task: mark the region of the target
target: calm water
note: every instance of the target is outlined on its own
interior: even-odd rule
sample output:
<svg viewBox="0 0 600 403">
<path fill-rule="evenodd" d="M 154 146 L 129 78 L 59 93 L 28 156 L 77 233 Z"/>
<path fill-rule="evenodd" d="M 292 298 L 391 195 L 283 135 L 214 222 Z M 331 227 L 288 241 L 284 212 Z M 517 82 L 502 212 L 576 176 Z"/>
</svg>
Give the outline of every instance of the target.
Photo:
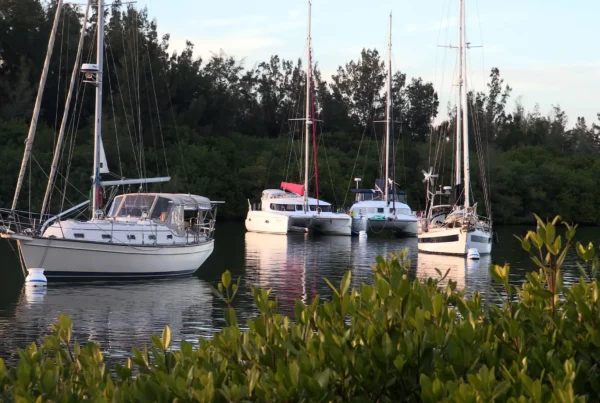
<svg viewBox="0 0 600 403">
<path fill-rule="evenodd" d="M 511 234 L 525 234 L 527 227 L 499 227 L 500 243 L 494 246 L 493 256 L 483 258 L 478 262 L 455 257 L 418 254 L 416 239 L 402 239 L 370 237 L 365 240 L 347 237 L 306 237 L 302 235 L 286 236 L 246 233 L 242 223 L 218 223 L 215 252 L 195 276 L 180 279 L 125 282 L 51 283 L 46 290 L 34 292 L 25 289 L 23 277 L 16 255 L 6 241 L 0 241 L 0 255 L 3 261 L 0 285 L 0 357 L 13 361 L 17 347 L 25 347 L 33 341 L 39 341 L 50 332 L 51 325 L 60 313 L 67 313 L 74 320 L 74 335 L 81 342 L 89 340 L 100 342 L 109 360 L 127 355 L 133 346 L 142 347 L 149 342 L 151 334 L 160 334 L 167 323 L 171 328 L 173 340 L 197 341 L 199 337 L 208 337 L 223 326 L 222 302 L 213 297 L 210 286 L 217 283 L 223 271 L 230 270 L 234 278 L 242 277 L 242 286 L 235 304 L 241 323 L 256 314 L 252 301 L 251 287 L 271 288 L 279 300 L 280 311 L 293 316 L 294 300 L 311 301 L 317 294 L 323 299 L 332 295 L 323 278 L 337 284 L 347 269 L 352 272 L 353 285 L 370 281 L 371 267 L 377 256 L 409 248 L 412 264 L 412 275 L 420 277 L 437 276 L 436 267 L 443 272 L 450 268 L 449 277 L 470 293 L 478 290 L 488 302 L 497 302 L 500 289 L 493 284 L 488 269 L 489 264 L 512 263 L 511 282 L 518 283 L 525 279 L 525 273 L 534 268 Z M 600 230 L 588 228 L 578 230 L 581 241 L 598 241 Z M 570 281 L 579 275 L 571 255 L 566 263 L 565 280 Z"/>
</svg>

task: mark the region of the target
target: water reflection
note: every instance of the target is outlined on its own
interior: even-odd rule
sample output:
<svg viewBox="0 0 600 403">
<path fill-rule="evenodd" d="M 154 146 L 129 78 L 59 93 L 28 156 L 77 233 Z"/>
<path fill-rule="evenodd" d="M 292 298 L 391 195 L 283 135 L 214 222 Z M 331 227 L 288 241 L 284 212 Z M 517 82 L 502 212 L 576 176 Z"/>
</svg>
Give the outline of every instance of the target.
<svg viewBox="0 0 600 403">
<path fill-rule="evenodd" d="M 463 257 L 418 253 L 416 276 L 423 279 L 430 278 L 440 278 L 439 273 L 435 270 L 437 269 L 441 272 L 442 276 L 448 273 L 441 285 L 446 285 L 449 279 L 457 283 L 457 288 L 465 291 L 466 295 L 471 295 L 476 291 L 480 292 L 483 296 L 490 294 L 491 277 L 489 268 L 492 263 L 491 255 L 482 255 L 480 260 L 471 260 Z"/>
<path fill-rule="evenodd" d="M 24 287 L 14 307 L 7 316 L 5 311 L 0 318 L 0 353 L 4 358 L 13 359 L 16 351 L 34 341 L 40 341 L 43 336 L 50 333 L 52 324 L 56 322 L 59 314 L 64 313 L 70 316 L 74 323 L 73 336 L 81 343 L 92 341 L 100 342 L 103 351 L 109 351 L 111 356 L 116 357 L 130 353 L 132 347 L 140 347 L 150 343 L 150 335 L 155 334 L 160 335 L 165 325 L 170 325 L 174 344 L 183 339 L 196 343 L 199 336 L 209 336 L 213 330 L 213 298 L 207 284 L 196 278 L 182 279 L 128 283 L 95 283 L 53 284 L 46 289 Z"/>
<path fill-rule="evenodd" d="M 245 262 L 246 268 L 245 279 L 248 286 L 273 289 L 279 301 L 279 306 L 284 314 L 292 314 L 296 299 L 300 299 L 305 303 L 310 303 L 316 295 L 328 289 L 322 278 L 326 277 L 335 284 L 343 273 L 329 276 L 335 272 L 332 268 L 346 267 L 352 268 L 350 252 L 352 245 L 351 237 L 322 237 L 312 238 L 306 235 L 288 236 L 254 233 L 247 232 L 245 236 Z"/>
</svg>

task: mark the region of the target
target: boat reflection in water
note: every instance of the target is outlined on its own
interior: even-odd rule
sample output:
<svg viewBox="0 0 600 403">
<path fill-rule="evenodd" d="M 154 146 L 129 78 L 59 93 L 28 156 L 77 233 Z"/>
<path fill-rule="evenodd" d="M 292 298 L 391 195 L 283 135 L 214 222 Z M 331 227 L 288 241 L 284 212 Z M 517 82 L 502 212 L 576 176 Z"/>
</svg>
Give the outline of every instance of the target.
<svg viewBox="0 0 600 403">
<path fill-rule="evenodd" d="M 423 253 L 418 253 L 416 276 L 422 279 L 426 279 L 430 277 L 436 279 L 440 277 L 436 270 L 436 267 L 444 276 L 449 269 L 448 275 L 441 284 L 445 286 L 449 279 L 457 283 L 457 289 L 464 290 L 468 296 L 477 291 L 484 295 L 490 294 L 491 278 L 489 267 L 492 264 L 491 255 L 481 255 L 481 260 L 472 260 L 459 256 L 439 255 Z"/>
<path fill-rule="evenodd" d="M 211 336 L 213 329 L 213 297 L 208 284 L 195 277 L 189 278 L 120 283 L 54 283 L 46 289 L 25 287 L 9 317 L 0 316 L 0 355 L 11 360 L 3 354 L 16 354 L 18 348 L 23 348 L 35 341 L 41 341 L 44 336 L 50 334 L 52 324 L 57 322 L 60 314 L 65 312 L 73 321 L 73 338 L 82 343 L 93 341 L 100 343 L 102 351 L 110 353 L 110 357 L 130 356 L 132 347 L 140 348 L 150 344 L 152 334 L 160 335 L 165 325 L 169 325 L 172 333 L 172 344 L 177 345 L 182 339 L 196 344 L 199 336 Z M 2 337 L 9 326 L 11 337 Z"/>
<path fill-rule="evenodd" d="M 308 235 L 286 236 L 248 232 L 245 235 L 245 251 L 246 281 L 248 286 L 269 289 L 273 289 L 273 295 L 278 297 L 280 313 L 293 315 L 295 300 L 300 299 L 305 303 L 310 303 L 317 294 L 329 295 L 327 284 L 322 279 L 326 278 L 333 284 L 338 284 L 345 271 L 338 268 L 342 266 L 351 269 L 351 262 L 350 251 L 353 243 L 351 237 L 322 236 L 312 237 Z"/>
</svg>

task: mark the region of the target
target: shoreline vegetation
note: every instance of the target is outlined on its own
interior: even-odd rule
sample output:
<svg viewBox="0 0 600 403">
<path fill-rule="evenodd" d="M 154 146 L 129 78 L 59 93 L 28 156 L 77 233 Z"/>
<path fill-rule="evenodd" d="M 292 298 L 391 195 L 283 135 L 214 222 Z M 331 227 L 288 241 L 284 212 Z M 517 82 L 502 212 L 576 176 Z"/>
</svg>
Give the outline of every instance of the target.
<svg viewBox="0 0 600 403">
<path fill-rule="evenodd" d="M 116 1 L 107 11 L 103 139 L 110 169 L 118 176 L 136 177 L 171 176 L 171 182 L 151 189 L 166 192 L 188 191 L 226 202 L 218 211 L 221 218 L 245 217 L 249 200 L 257 202 L 264 187 L 278 187 L 281 181 L 297 181 L 301 176 L 297 162 L 299 128 L 288 119 L 298 118 L 302 105 L 304 74 L 301 61 L 284 60 L 276 55 L 251 67 L 222 51 L 204 59 L 196 57 L 190 41 L 179 53 L 169 48 L 169 35 L 159 36 L 156 20 L 150 20 L 146 10 L 137 11 Z M 600 121 L 588 122 L 579 117 L 570 123 L 565 112 L 556 104 L 548 114 L 537 107 L 527 112 L 497 68 L 492 68 L 486 88 L 469 94 L 470 122 L 472 165 L 474 199 L 482 201 L 479 176 L 489 175 L 494 224 L 534 223 L 533 210 L 544 217 L 561 210 L 564 219 L 584 225 L 600 225 L 600 187 L 595 185 L 600 174 Z M 372 123 L 385 117 L 385 65 L 377 49 L 363 49 L 357 58 L 341 65 L 331 78 L 325 77 L 315 65 L 315 87 L 319 129 L 320 196 L 342 209 L 352 205 L 353 177 L 362 177 L 362 185 L 369 188 L 381 174 L 380 155 L 384 128 Z M 10 206 L 55 10 L 55 2 L 20 0 L 0 3 L 0 160 L 4 161 L 0 174 L 0 206 Z M 452 184 L 454 109 L 438 103 L 438 90 L 431 82 L 396 71 L 393 77 L 394 116 L 400 121 L 396 126 L 396 180 L 406 192 L 413 211 L 425 208 L 421 170 L 429 167 L 430 150 L 439 150 L 438 185 Z M 45 183 L 51 160 L 81 25 L 81 10 L 67 4 L 61 18 L 41 110 L 29 178 L 34 187 Z M 62 205 L 61 194 L 74 205 L 87 196 L 76 190 L 90 187 L 89 161 L 92 157 L 93 91 L 81 92 L 73 106 L 62 158 L 51 211 L 59 211 Z M 25 186 L 18 209 L 39 211 L 42 195 Z M 487 171 L 479 169 L 475 151 L 478 146 L 486 157 Z M 93 54 L 94 43 L 89 39 L 84 45 L 83 55 Z M 95 18 L 91 16 L 87 38 L 94 38 Z"/>
<path fill-rule="evenodd" d="M 123 363 L 107 369 L 99 345 L 95 343 L 79 344 L 72 336 L 72 322 L 62 314 L 44 341 L 19 351 L 19 363 L 9 368 L 0 360 L 0 393 L 4 401 L 71 401 L 122 402 L 145 401 L 169 402 L 304 401 L 422 401 L 573 402 L 596 401 L 600 395 L 600 333 L 599 264 L 594 244 L 584 245 L 576 241 L 576 228 L 557 217 L 550 222 L 537 218 L 537 229 L 517 238 L 539 270 L 527 273 L 527 281 L 517 287 L 509 284 L 510 265 L 492 265 L 489 269 L 494 280 L 505 288 L 503 302 L 498 305 L 484 305 L 479 292 L 467 298 L 450 279 L 444 287 L 439 284 L 449 273 L 438 272 L 440 279 L 410 280 L 410 262 L 405 251 L 385 258 L 379 257 L 373 268 L 372 284 L 350 289 L 350 272 L 346 273 L 338 286 L 328 283 L 334 294 L 330 301 L 320 301 L 317 296 L 310 305 L 297 300 L 293 319 L 277 313 L 277 298 L 264 289 L 252 289 L 258 315 L 242 331 L 232 304 L 239 287 L 227 270 L 213 292 L 223 302 L 226 326 L 211 339 L 200 339 L 197 347 L 183 340 L 178 347 L 172 346 L 170 329 L 166 326 L 161 336 L 153 336 L 149 346 L 133 352 Z M 561 267 L 570 247 L 575 248 L 580 260 L 581 279 L 570 285 L 563 284 Z"/>
</svg>

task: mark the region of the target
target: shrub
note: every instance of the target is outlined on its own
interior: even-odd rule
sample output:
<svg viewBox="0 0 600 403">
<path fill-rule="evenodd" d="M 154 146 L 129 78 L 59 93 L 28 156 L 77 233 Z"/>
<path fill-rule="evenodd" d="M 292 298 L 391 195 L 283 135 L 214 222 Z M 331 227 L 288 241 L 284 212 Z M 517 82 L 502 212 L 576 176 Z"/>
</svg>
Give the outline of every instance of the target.
<svg viewBox="0 0 600 403">
<path fill-rule="evenodd" d="M 490 267 L 492 277 L 505 286 L 506 299 L 501 306 L 486 306 L 478 293 L 467 299 L 451 280 L 442 288 L 438 283 L 449 273 L 440 273 L 440 279 L 410 280 L 407 252 L 377 259 L 371 285 L 362 284 L 359 289 L 350 289 L 350 272 L 346 273 L 338 287 L 331 286 L 334 295 L 330 301 L 320 302 L 317 296 L 309 306 L 297 300 L 294 320 L 277 313 L 277 301 L 267 289 L 252 289 L 259 316 L 247 322 L 248 330 L 240 330 L 232 303 L 238 288 L 227 271 L 214 293 L 226 304 L 225 315 L 227 326 L 210 340 L 200 339 L 197 349 L 184 340 L 176 349 L 170 344 L 170 329 L 166 327 L 161 337 L 153 336 L 151 347 L 133 351 L 132 358 L 108 371 L 98 345 L 90 342 L 83 347 L 71 339 L 72 322 L 62 314 L 50 334 L 40 346 L 33 344 L 20 352 L 17 365 L 8 369 L 0 361 L 0 387 L 5 401 L 159 401 L 376 401 L 477 402 L 500 401 L 572 402 L 598 399 L 600 350 L 598 264 L 593 245 L 576 244 L 576 250 L 582 261 L 580 281 L 566 288 L 562 281 L 561 266 L 575 236 L 576 227 L 565 224 L 565 237 L 557 235 L 556 227 L 562 219 L 558 217 L 550 222 L 538 221 L 538 228 L 519 239 L 540 270 L 527 274 L 527 282 L 518 287 L 508 284 L 510 265 Z"/>
</svg>

